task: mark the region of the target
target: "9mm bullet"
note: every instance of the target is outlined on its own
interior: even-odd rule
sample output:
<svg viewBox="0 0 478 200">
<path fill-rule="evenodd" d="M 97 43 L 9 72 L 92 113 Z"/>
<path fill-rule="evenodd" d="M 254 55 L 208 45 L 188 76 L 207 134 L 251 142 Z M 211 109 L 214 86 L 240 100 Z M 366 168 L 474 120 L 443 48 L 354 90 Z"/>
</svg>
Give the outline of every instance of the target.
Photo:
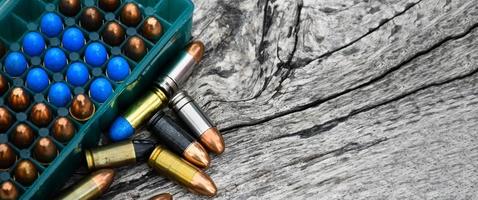
<svg viewBox="0 0 478 200">
<path fill-rule="evenodd" d="M 216 195 L 217 190 L 216 186 L 209 176 L 191 164 L 184 160 L 179 157 L 162 146 L 158 146 L 152 153 L 148 161 L 148 165 L 154 169 L 159 173 L 164 175 L 170 179 L 177 182 L 182 185 L 188 188 L 189 190 L 198 194 L 207 196 L 211 197 Z"/>
<path fill-rule="evenodd" d="M 150 198 L 150 200 L 172 200 L 173 198 L 171 194 L 169 193 L 163 193 L 156 195 Z"/>
<path fill-rule="evenodd" d="M 188 161 L 201 168 L 207 168 L 210 163 L 210 158 L 206 151 L 198 142 L 176 123 L 162 111 L 158 111 L 150 120 L 147 125 L 150 131 L 157 136 L 164 145 L 177 154 L 180 155 Z"/>
<path fill-rule="evenodd" d="M 224 152 L 225 147 L 223 138 L 216 127 L 201 109 L 195 102 L 186 92 L 182 91 L 177 93 L 172 99 L 169 105 L 188 126 L 192 131 L 194 135 L 201 143 L 205 147 L 210 151 L 216 154 L 220 154 Z"/>
<path fill-rule="evenodd" d="M 130 140 L 103 146 L 86 150 L 85 151 L 85 156 L 88 168 L 91 170 L 103 168 L 112 168 L 124 166 L 137 163 L 137 161 L 146 160 L 156 145 L 156 143 L 148 140 Z"/>
<path fill-rule="evenodd" d="M 92 174 L 82 180 L 77 184 L 68 189 L 66 192 L 61 195 L 58 199 L 65 200 L 73 200 L 73 199 L 77 200 L 96 199 L 106 192 L 109 187 L 113 181 L 115 173 L 113 169 L 102 169 L 92 173 Z"/>
<path fill-rule="evenodd" d="M 116 118 L 109 130 L 109 138 L 114 141 L 119 141 L 127 139 L 133 135 L 136 128 L 137 128 L 154 114 L 159 109 L 166 106 L 168 101 L 178 89 L 178 88 L 190 75 L 195 65 L 201 60 L 204 53 L 204 46 L 202 42 L 198 41 L 194 41 L 187 46 L 185 50 L 181 51 L 177 57 L 173 61 L 165 70 L 165 73 L 159 76 L 159 78 L 155 81 L 154 86 L 128 108 L 122 116 Z"/>
</svg>

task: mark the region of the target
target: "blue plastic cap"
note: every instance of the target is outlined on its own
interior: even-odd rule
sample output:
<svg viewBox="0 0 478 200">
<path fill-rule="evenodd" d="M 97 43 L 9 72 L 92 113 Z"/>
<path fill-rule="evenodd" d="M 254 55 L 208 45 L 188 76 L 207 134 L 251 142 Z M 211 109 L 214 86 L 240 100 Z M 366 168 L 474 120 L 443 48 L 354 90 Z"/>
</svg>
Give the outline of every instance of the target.
<svg viewBox="0 0 478 200">
<path fill-rule="evenodd" d="M 40 34 L 36 32 L 28 32 L 24 37 L 22 42 L 23 50 L 24 52 L 30 56 L 37 56 L 41 55 L 45 48 L 45 41 L 41 34 Z"/>
<path fill-rule="evenodd" d="M 73 27 L 66 29 L 64 33 L 63 32 L 62 43 L 64 48 L 70 51 L 74 51 L 75 52 L 79 51 L 83 47 L 85 43 L 85 39 L 83 34 L 80 29 Z"/>
<path fill-rule="evenodd" d="M 54 83 L 50 88 L 48 94 L 48 100 L 54 105 L 58 107 L 64 107 L 68 104 L 71 99 L 71 92 L 67 85 L 65 83 L 61 82 L 56 82 L 58 83 Z"/>
<path fill-rule="evenodd" d="M 47 50 L 45 55 L 44 58 L 44 63 L 46 67 L 47 68 L 54 72 L 58 72 L 62 70 L 66 65 L 67 63 L 67 59 L 65 54 L 61 49 L 57 48 L 51 48 Z"/>
<path fill-rule="evenodd" d="M 110 59 L 107 66 L 107 75 L 111 80 L 118 81 L 122 81 L 129 75 L 130 71 L 130 67 L 127 61 L 122 57 L 117 56 Z"/>
<path fill-rule="evenodd" d="M 55 37 L 59 35 L 63 29 L 63 23 L 61 19 L 57 14 L 50 12 L 46 14 L 41 18 L 40 26 L 41 32 L 45 34 L 46 36 L 51 37 Z"/>
<path fill-rule="evenodd" d="M 26 83 L 27 87 L 33 91 L 38 93 L 44 90 L 48 87 L 49 83 L 49 79 L 47 74 L 44 69 L 38 68 L 34 68 L 30 70 L 29 71 L 26 78 Z"/>
<path fill-rule="evenodd" d="M 134 129 L 131 125 L 124 117 L 121 116 L 116 118 L 109 130 L 109 136 L 111 140 L 116 142 L 119 141 L 125 140 L 129 138 L 133 135 L 135 130 Z"/>
<path fill-rule="evenodd" d="M 108 54 L 105 47 L 101 44 L 97 42 L 92 42 L 94 43 L 89 44 L 86 49 L 85 52 L 85 60 L 86 62 L 94 67 L 99 67 L 105 63 L 108 57 Z"/>
<path fill-rule="evenodd" d="M 91 83 L 90 88 L 90 95 L 92 98 L 94 100 L 100 103 L 102 103 L 106 101 L 108 97 L 112 94 L 113 91 L 112 86 L 108 80 L 104 78 L 97 78 Z"/>
<path fill-rule="evenodd" d="M 18 52 L 12 52 L 8 54 L 4 62 L 5 67 L 5 71 L 11 76 L 16 77 L 22 75 L 25 71 L 27 69 L 28 65 L 27 61 L 25 57 L 22 53 Z"/>
<path fill-rule="evenodd" d="M 76 86 L 82 86 L 86 84 L 89 79 L 89 74 L 88 69 L 85 64 L 84 64 L 80 62 L 75 62 L 69 65 L 66 75 L 67 80 L 71 85 Z"/>
</svg>

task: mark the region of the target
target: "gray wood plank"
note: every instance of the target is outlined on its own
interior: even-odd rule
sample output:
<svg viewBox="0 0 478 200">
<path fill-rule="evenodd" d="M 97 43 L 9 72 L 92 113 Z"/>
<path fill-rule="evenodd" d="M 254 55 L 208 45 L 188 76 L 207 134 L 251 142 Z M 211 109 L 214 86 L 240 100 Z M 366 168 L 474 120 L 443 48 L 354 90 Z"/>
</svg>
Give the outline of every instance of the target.
<svg viewBox="0 0 478 200">
<path fill-rule="evenodd" d="M 225 154 L 213 158 L 213 165 L 207 171 L 215 181 L 219 190 L 218 199 L 283 199 L 287 198 L 342 199 L 476 199 L 478 151 L 477 138 L 478 122 L 478 3 L 469 0 L 447 1 L 422 0 L 410 1 L 294 1 L 225 1 L 195 1 L 196 7 L 193 35 L 206 43 L 207 51 L 204 61 L 194 72 L 185 87 L 223 131 L 227 146 Z M 177 199 L 192 199 L 201 198 L 155 173 L 144 164 L 118 169 L 118 176 L 104 199 L 145 199 L 161 192 L 171 192 Z M 144 131 L 136 137 L 151 138 L 150 134 Z"/>
</svg>

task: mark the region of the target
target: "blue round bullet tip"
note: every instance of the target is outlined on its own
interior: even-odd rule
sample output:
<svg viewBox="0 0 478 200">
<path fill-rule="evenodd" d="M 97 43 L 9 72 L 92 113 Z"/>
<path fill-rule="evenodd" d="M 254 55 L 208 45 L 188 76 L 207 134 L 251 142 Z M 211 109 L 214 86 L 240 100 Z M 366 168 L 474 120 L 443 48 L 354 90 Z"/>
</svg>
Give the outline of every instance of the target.
<svg viewBox="0 0 478 200">
<path fill-rule="evenodd" d="M 49 37 L 55 37 L 59 35 L 63 29 L 63 23 L 61 19 L 57 14 L 50 12 L 42 16 L 40 24 L 40 28 L 42 33 Z"/>
<path fill-rule="evenodd" d="M 28 66 L 28 63 L 25 57 L 22 53 L 18 52 L 10 52 L 6 57 L 4 63 L 5 67 L 5 71 L 11 76 L 16 77 L 21 75 L 24 73 Z"/>
<path fill-rule="evenodd" d="M 62 70 L 66 66 L 67 62 L 67 58 L 65 54 L 61 49 L 57 48 L 51 48 L 47 50 L 45 55 L 44 57 L 44 61 L 45 67 L 49 69 L 54 72 L 58 72 Z"/>
<path fill-rule="evenodd" d="M 108 57 L 108 54 L 105 47 L 101 44 L 97 42 L 93 42 L 86 47 L 85 54 L 85 60 L 86 62 L 94 67 L 99 67 L 105 63 Z"/>
<path fill-rule="evenodd" d="M 131 125 L 124 117 L 120 116 L 121 117 L 116 118 L 109 130 L 109 135 L 110 139 L 116 142 L 116 141 L 120 141 L 125 140 L 131 137 L 134 133 L 134 129 Z"/>
<path fill-rule="evenodd" d="M 70 102 L 71 98 L 71 92 L 67 85 L 65 83 L 61 82 L 57 82 L 52 85 L 51 86 L 48 93 L 48 100 L 54 105 L 58 107 L 64 107 Z"/>
<path fill-rule="evenodd" d="M 83 34 L 80 29 L 73 27 L 66 29 L 63 34 L 62 41 L 63 47 L 68 50 L 71 51 L 77 52 L 78 51 L 83 47 L 85 43 L 85 39 Z"/>
<path fill-rule="evenodd" d="M 86 65 L 80 62 L 75 62 L 71 64 L 70 65 L 67 70 L 66 75 L 67 80 L 71 85 L 76 86 L 82 86 L 86 84 L 89 79 L 89 74 L 88 69 Z"/>
<path fill-rule="evenodd" d="M 93 81 L 90 86 L 90 95 L 92 98 L 94 100 L 100 103 L 102 103 L 106 101 L 108 97 L 112 94 L 113 90 L 112 86 L 108 80 L 100 77 L 101 78 L 97 78 L 94 80 Z"/>
<path fill-rule="evenodd" d="M 27 87 L 33 91 L 38 93 L 41 92 L 47 88 L 49 84 L 49 80 L 48 75 L 43 69 L 39 68 L 34 68 L 30 70 L 29 71 L 26 78 L 26 83 Z"/>
<path fill-rule="evenodd" d="M 28 32 L 24 37 L 22 42 L 23 50 L 24 52 L 30 56 L 37 56 L 41 55 L 45 48 L 45 41 L 41 34 L 40 34 L 36 32 Z"/>
<path fill-rule="evenodd" d="M 107 68 L 107 75 L 111 80 L 116 81 L 122 81 L 129 75 L 130 71 L 130 67 L 128 63 L 124 58 L 117 56 L 112 58 L 108 61 Z"/>
</svg>

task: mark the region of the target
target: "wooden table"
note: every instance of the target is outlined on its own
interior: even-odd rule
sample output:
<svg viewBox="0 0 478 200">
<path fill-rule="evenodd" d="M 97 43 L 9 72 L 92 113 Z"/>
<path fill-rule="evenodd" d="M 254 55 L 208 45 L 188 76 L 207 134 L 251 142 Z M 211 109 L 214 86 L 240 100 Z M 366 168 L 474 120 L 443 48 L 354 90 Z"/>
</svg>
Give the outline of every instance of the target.
<svg viewBox="0 0 478 200">
<path fill-rule="evenodd" d="M 261 0 L 257 1 L 217 0 L 195 0 L 196 6 L 193 28 L 194 37 L 203 40 L 207 47 L 205 58 L 184 87 L 219 126 L 228 147 L 222 156 L 213 156 L 213 166 L 207 170 L 218 186 L 217 199 L 306 199 L 477 199 L 478 178 L 478 0 L 390 0 L 376 1 L 298 0 Z M 146 199 L 157 193 L 170 192 L 178 199 L 194 199 L 201 198 L 155 173 L 144 164 L 119 169 L 117 178 L 104 199 Z M 152 137 L 146 131 L 137 136 L 144 138 Z"/>
</svg>

